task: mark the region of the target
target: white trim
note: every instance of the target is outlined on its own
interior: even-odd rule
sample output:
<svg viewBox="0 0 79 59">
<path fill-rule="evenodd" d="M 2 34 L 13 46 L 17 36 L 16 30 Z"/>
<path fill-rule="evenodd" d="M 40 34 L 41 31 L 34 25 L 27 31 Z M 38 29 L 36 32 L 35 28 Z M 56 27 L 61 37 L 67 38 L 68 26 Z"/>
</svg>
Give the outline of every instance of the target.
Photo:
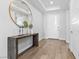
<svg viewBox="0 0 79 59">
<path fill-rule="evenodd" d="M 45 10 L 47 10 L 47 9 L 44 4 L 43 4 L 41 0 L 38 0 Z"/>
<path fill-rule="evenodd" d="M 15 6 L 17 5 L 11 5 L 15 8 L 12 8 L 13 10 L 18 11 L 21 13 L 26 14 L 26 15 L 30 13 L 26 12 L 24 9 L 20 9 L 22 8 Z"/>
<path fill-rule="evenodd" d="M 69 46 L 69 48 L 72 52 L 74 55 L 76 59 L 79 59 L 78 53 L 73 47 Z"/>
<path fill-rule="evenodd" d="M 59 7 L 58 7 L 46 8 L 42 1 L 40 0 L 38 0 L 43 7 L 46 11 L 58 10 L 61 8 Z"/>
<path fill-rule="evenodd" d="M 58 10 L 60 10 L 60 7 L 54 7 L 52 8 L 48 8 L 46 11 Z"/>
</svg>

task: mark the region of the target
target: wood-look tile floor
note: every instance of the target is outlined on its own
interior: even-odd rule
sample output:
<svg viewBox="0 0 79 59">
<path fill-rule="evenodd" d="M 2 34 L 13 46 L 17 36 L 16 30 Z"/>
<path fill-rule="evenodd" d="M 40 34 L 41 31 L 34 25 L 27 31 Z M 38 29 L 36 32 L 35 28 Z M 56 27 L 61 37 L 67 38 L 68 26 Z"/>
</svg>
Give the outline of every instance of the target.
<svg viewBox="0 0 79 59">
<path fill-rule="evenodd" d="M 28 51 L 23 55 L 18 58 L 19 59 L 75 59 L 74 55 L 69 51 L 68 45 L 65 41 L 57 40 L 53 40 L 50 39 L 46 40 L 42 40 L 40 43 L 39 47 L 35 48 L 37 47 L 31 49 Z"/>
</svg>

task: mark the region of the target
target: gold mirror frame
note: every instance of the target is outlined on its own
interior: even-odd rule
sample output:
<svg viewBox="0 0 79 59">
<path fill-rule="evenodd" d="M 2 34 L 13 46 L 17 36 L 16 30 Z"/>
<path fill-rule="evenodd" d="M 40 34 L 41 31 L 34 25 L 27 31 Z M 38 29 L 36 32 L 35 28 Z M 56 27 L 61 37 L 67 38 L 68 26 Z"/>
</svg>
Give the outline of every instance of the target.
<svg viewBox="0 0 79 59">
<path fill-rule="evenodd" d="M 14 20 L 11 14 L 11 7 L 12 1 L 10 1 L 9 8 L 9 13 L 10 17 L 14 24 L 18 26 L 20 28 L 24 28 L 24 26 L 21 26 L 19 25 L 14 21 L 15 19 Z M 32 19 L 32 14 L 31 10 L 27 4 L 25 3 L 28 7 L 31 13 L 31 15 L 30 13 L 31 17 Z M 32 20 L 31 18 L 31 22 L 32 24 Z M 23 2 L 24 2 L 24 1 L 23 0 Z"/>
</svg>

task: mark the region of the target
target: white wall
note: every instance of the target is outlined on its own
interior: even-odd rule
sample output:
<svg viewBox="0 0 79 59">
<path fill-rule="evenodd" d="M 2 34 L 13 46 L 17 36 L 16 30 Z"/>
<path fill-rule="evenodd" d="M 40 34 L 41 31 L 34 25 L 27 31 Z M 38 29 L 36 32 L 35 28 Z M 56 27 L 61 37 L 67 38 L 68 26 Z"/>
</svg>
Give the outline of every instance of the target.
<svg viewBox="0 0 79 59">
<path fill-rule="evenodd" d="M 32 9 L 33 18 L 33 22 L 34 28 L 33 26 L 33 31 L 39 33 L 39 39 L 42 39 L 44 35 L 43 32 L 44 32 L 43 29 L 43 17 L 42 13 L 41 13 L 37 10 L 35 8 L 31 7 L 32 8 L 31 11 Z"/>
<path fill-rule="evenodd" d="M 60 39 L 69 39 L 65 37 L 67 36 L 67 32 L 66 34 L 67 31 L 67 26 L 69 26 L 65 24 L 67 23 L 68 25 L 67 20 L 69 20 L 69 16 L 68 13 L 69 15 L 68 10 L 56 10 L 58 11 L 49 12 L 44 14 L 44 34 L 46 38 L 48 36 L 46 34 L 48 33 L 46 32 L 50 30 L 47 30 L 47 25 L 49 25 L 47 21 L 48 19 L 47 20 L 47 15 L 51 15 L 49 14 L 55 15 L 55 14 L 59 15 L 58 20 L 57 18 L 58 22 L 58 31 L 59 33 L 58 34 Z M 52 27 L 53 30 L 55 27 Z M 50 26 L 52 26 L 51 23 Z"/>
<path fill-rule="evenodd" d="M 79 59 L 79 22 L 78 21 L 79 21 L 79 0 L 71 0 L 71 3 L 70 3 L 70 18 L 71 18 L 71 22 L 70 25 L 71 25 L 71 31 L 73 32 L 71 33 L 70 48 L 74 54 L 76 58 L 76 59 Z M 73 24 L 72 24 L 72 20 L 76 20 L 77 22 Z M 75 21 L 74 21 L 75 22 Z M 77 22 L 78 22 L 78 23 Z"/>
<path fill-rule="evenodd" d="M 18 29 L 13 23 L 10 19 L 9 15 L 8 10 L 9 1 L 8 0 L 4 1 L 5 0 L 0 0 L 0 10 L 1 8 L 0 13 L 0 59 L 3 59 L 7 57 L 7 37 L 15 34 L 16 35 L 18 31 Z"/>
<path fill-rule="evenodd" d="M 6 59 L 7 57 L 7 38 L 8 36 L 12 36 L 18 34 L 18 28 L 12 21 L 9 16 L 8 8 L 9 6 L 9 2 L 11 1 L 7 0 L 0 0 L 0 59 Z M 43 36 L 42 22 L 42 15 L 39 11 L 34 8 L 35 7 L 30 6 L 30 7 L 32 10 L 33 14 L 33 18 L 34 28 L 33 27 L 34 31 L 34 32 L 38 32 L 40 34 L 40 38 L 44 37 Z"/>
<path fill-rule="evenodd" d="M 67 10 L 66 13 L 66 40 L 69 44 L 70 38 L 70 10 Z"/>
</svg>

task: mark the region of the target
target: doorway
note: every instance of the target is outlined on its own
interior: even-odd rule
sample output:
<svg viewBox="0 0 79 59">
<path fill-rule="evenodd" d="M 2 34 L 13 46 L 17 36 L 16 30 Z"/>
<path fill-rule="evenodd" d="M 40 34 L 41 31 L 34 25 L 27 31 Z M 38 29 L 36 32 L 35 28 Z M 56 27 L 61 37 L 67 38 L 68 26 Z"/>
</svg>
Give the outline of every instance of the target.
<svg viewBox="0 0 79 59">
<path fill-rule="evenodd" d="M 49 38 L 57 38 L 55 39 L 59 38 L 59 30 L 58 32 L 59 26 L 59 20 L 60 22 L 59 14 L 47 14 L 47 16 L 46 14 L 47 18 L 46 22 L 47 20 L 46 25 L 46 37 Z"/>
</svg>

